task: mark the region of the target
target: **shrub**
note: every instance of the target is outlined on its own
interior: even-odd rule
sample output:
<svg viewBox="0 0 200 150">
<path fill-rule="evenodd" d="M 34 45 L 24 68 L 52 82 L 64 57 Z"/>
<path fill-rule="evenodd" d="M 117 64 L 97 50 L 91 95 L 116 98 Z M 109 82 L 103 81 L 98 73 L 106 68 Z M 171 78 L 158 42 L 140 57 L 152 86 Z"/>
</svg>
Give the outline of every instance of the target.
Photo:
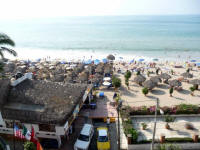
<svg viewBox="0 0 200 150">
<path fill-rule="evenodd" d="M 29 141 L 25 142 L 24 146 L 24 150 L 36 150 L 36 147 L 34 143 Z"/>
<path fill-rule="evenodd" d="M 121 85 L 121 79 L 120 79 L 116 77 L 112 78 L 112 83 L 113 85 L 116 89 L 120 87 Z"/>
<path fill-rule="evenodd" d="M 137 71 L 136 75 L 140 75 L 141 74 L 140 71 Z"/>
<path fill-rule="evenodd" d="M 176 110 L 176 114 L 197 114 L 199 109 L 200 108 L 196 105 L 188 104 L 181 104 L 179 105 L 178 105 Z"/>
<path fill-rule="evenodd" d="M 156 150 L 181 150 L 181 149 L 178 145 L 170 144 L 160 144 L 156 146 Z"/>
<path fill-rule="evenodd" d="M 147 124 L 143 122 L 144 123 L 141 123 L 143 129 L 145 130 L 147 128 Z"/>
<path fill-rule="evenodd" d="M 170 107 L 164 106 L 166 107 L 161 107 L 161 108 L 164 112 L 164 114 L 196 114 L 200 113 L 200 107 L 196 106 L 198 105 L 186 104 L 182 104 L 178 105 L 174 107 Z M 147 115 L 154 114 L 155 112 L 155 106 L 145 107 L 147 106 L 141 106 L 139 107 L 132 107 L 130 111 L 129 110 L 131 116 L 132 115 Z M 158 113 L 159 115 L 159 110 Z"/>
<path fill-rule="evenodd" d="M 170 123 L 170 122 L 174 122 L 175 119 L 176 118 L 169 115 L 166 115 L 165 118 L 165 122 Z"/>
<path fill-rule="evenodd" d="M 195 90 L 195 86 L 194 88 L 193 86 L 189 88 L 191 92 L 194 92 Z"/>
<path fill-rule="evenodd" d="M 146 96 L 148 93 L 149 92 L 147 88 L 143 88 L 142 91 L 142 93 Z"/>
<path fill-rule="evenodd" d="M 128 134 L 131 134 L 132 136 L 133 143 L 137 143 L 138 135 L 138 133 L 136 129 L 132 128 L 128 130 Z"/>
<path fill-rule="evenodd" d="M 129 79 L 131 77 L 131 73 L 128 69 L 124 76 L 126 78 L 124 79 Z"/>
</svg>

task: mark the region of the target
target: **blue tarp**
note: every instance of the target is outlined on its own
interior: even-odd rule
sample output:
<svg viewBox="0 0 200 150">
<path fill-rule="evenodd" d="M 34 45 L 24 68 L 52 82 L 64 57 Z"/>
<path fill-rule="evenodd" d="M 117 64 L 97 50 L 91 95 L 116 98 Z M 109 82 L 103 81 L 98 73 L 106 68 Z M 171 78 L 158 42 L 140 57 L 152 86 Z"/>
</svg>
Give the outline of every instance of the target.
<svg viewBox="0 0 200 150">
<path fill-rule="evenodd" d="M 104 97 L 104 92 L 99 92 L 99 97 Z"/>
<path fill-rule="evenodd" d="M 85 60 L 85 64 L 91 64 L 92 62 L 92 60 L 90 59 L 86 61 Z"/>
<path fill-rule="evenodd" d="M 66 61 L 62 61 L 59 63 L 63 64 L 66 64 Z"/>
<path fill-rule="evenodd" d="M 40 62 L 42 60 L 39 58 L 35 60 L 38 62 Z"/>
<path fill-rule="evenodd" d="M 130 61 L 130 65 L 132 63 L 134 63 L 134 59 Z"/>
<path fill-rule="evenodd" d="M 190 60 L 190 62 L 196 62 L 196 60 Z"/>
<path fill-rule="evenodd" d="M 100 60 L 96 59 L 95 61 L 94 59 L 94 64 L 97 65 L 100 63 Z"/>
<path fill-rule="evenodd" d="M 141 62 L 145 60 L 144 59 L 140 59 L 137 61 Z"/>
<path fill-rule="evenodd" d="M 102 60 L 103 63 L 107 63 L 109 61 L 105 58 L 103 59 Z"/>
</svg>

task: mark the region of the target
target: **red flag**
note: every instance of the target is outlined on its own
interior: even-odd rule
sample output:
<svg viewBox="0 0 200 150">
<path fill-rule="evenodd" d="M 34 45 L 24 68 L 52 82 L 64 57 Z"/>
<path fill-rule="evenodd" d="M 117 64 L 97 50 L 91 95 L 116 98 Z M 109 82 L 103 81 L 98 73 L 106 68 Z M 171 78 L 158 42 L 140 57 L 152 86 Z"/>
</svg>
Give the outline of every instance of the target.
<svg viewBox="0 0 200 150">
<path fill-rule="evenodd" d="M 35 136 L 34 129 L 32 125 L 31 135 L 31 139 L 29 140 L 37 145 L 37 141 L 34 136 Z"/>
<path fill-rule="evenodd" d="M 37 150 L 43 150 L 42 146 L 41 145 L 38 140 L 37 143 Z"/>
<path fill-rule="evenodd" d="M 31 134 L 31 138 L 34 138 L 35 135 L 33 125 L 32 127 Z"/>
</svg>

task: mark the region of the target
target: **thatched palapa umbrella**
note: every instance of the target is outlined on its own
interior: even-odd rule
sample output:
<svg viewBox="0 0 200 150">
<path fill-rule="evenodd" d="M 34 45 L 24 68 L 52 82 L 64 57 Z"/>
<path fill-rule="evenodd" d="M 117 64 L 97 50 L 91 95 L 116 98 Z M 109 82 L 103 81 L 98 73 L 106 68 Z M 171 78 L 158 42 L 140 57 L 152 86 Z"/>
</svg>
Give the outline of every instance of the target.
<svg viewBox="0 0 200 150">
<path fill-rule="evenodd" d="M 178 87 L 182 85 L 182 83 L 178 80 L 174 79 L 176 80 L 173 80 L 169 81 L 169 85 L 172 87 Z"/>
<path fill-rule="evenodd" d="M 157 83 L 161 82 L 161 80 L 159 76 L 153 76 L 155 77 L 151 77 L 150 80 L 155 83 L 157 84 Z"/>
<path fill-rule="evenodd" d="M 162 73 L 160 76 L 160 78 L 167 80 L 171 78 L 171 76 L 170 75 L 166 73 Z"/>
<path fill-rule="evenodd" d="M 189 73 L 190 72 L 184 72 L 186 73 L 182 73 L 181 76 L 183 76 L 185 78 L 193 78 L 193 74 Z"/>
<path fill-rule="evenodd" d="M 107 59 L 110 60 L 115 60 L 115 56 L 111 54 L 107 56 Z"/>
<path fill-rule="evenodd" d="M 79 80 L 82 82 L 84 82 L 88 80 L 88 74 L 84 72 L 79 75 Z"/>
<path fill-rule="evenodd" d="M 97 68 L 95 70 L 96 73 L 102 74 L 103 72 L 103 67 L 99 65 L 98 67 L 97 65 Z"/>
<path fill-rule="evenodd" d="M 200 85 L 200 80 L 198 79 L 194 79 L 188 82 L 191 84 L 196 85 Z"/>
<path fill-rule="evenodd" d="M 135 82 L 140 85 L 142 85 L 142 83 L 147 79 L 142 75 L 138 75 L 134 78 L 134 82 Z"/>
<path fill-rule="evenodd" d="M 194 84 L 192 85 L 196 87 L 197 90 L 198 88 L 198 87 L 200 84 L 200 80 L 198 79 L 194 79 L 188 82 L 191 84 Z"/>
<path fill-rule="evenodd" d="M 148 80 L 144 82 L 143 85 L 144 87 L 150 89 L 148 90 L 152 90 L 156 85 L 156 83 L 151 80 Z"/>
<path fill-rule="evenodd" d="M 104 73 L 108 74 L 106 73 L 111 73 L 112 71 L 110 67 L 106 67 L 104 70 Z"/>
</svg>

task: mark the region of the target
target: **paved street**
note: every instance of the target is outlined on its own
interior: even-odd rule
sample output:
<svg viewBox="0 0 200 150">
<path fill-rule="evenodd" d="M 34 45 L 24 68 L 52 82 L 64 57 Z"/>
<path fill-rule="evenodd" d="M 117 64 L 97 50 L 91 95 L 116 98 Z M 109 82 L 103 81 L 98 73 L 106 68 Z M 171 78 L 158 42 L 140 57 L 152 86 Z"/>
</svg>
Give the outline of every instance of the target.
<svg viewBox="0 0 200 150">
<path fill-rule="evenodd" d="M 109 134 L 110 138 L 111 150 L 117 150 L 117 132 L 116 125 L 115 123 L 111 123 L 109 127 Z M 106 127 L 106 123 L 100 122 L 93 122 L 93 123 L 95 130 L 95 131 L 92 141 L 90 145 L 90 148 L 88 149 L 93 150 L 97 150 L 97 131 L 96 129 L 99 127 Z"/>
<path fill-rule="evenodd" d="M 74 132 L 71 136 L 70 134 L 70 139 L 69 141 L 65 141 L 64 145 L 58 150 L 73 150 L 74 143 L 76 142 L 77 137 L 78 137 L 81 130 L 85 122 L 86 124 L 87 122 L 91 123 L 91 120 L 86 119 L 82 117 L 78 117 L 75 123 L 75 134 Z M 111 123 L 109 129 L 109 133 L 111 145 L 111 150 L 116 150 L 117 148 L 117 132 L 116 125 L 115 123 Z M 107 126 L 106 123 L 98 121 L 92 121 L 92 122 L 94 126 L 94 131 L 95 131 L 90 145 L 89 150 L 97 150 L 97 131 L 96 129 L 101 126 Z"/>
</svg>

